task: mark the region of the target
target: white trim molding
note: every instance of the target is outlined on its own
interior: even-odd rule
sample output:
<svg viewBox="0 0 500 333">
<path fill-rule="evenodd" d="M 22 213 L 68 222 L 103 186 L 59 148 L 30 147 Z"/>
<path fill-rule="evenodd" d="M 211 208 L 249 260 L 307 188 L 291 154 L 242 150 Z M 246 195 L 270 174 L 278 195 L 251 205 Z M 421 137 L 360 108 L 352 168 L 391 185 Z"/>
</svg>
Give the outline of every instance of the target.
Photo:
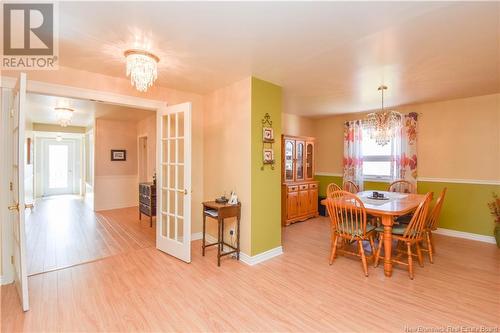
<svg viewBox="0 0 500 333">
<path fill-rule="evenodd" d="M 469 179 L 462 179 L 440 178 L 436 178 L 418 177 L 416 181 L 429 182 L 452 183 L 474 184 L 487 185 L 500 185 L 500 180 L 491 180 Z"/>
<path fill-rule="evenodd" d="M 119 94 L 105 91 L 82 88 L 39 81 L 27 80 L 27 91 L 31 93 L 35 93 L 60 96 L 90 100 L 97 100 L 112 104 L 122 105 L 132 107 L 139 107 L 150 110 L 156 110 L 167 105 L 167 103 L 162 101 L 142 98 L 133 96 Z M 2 87 L 11 89 L 15 86 L 16 79 L 15 77 L 2 76 L 0 83 Z"/>
<path fill-rule="evenodd" d="M 451 183 L 473 184 L 484 185 L 500 185 L 500 180 L 493 180 L 471 179 L 465 179 L 443 178 L 419 177 L 418 177 L 416 182 L 428 182 Z M 343 174 L 339 173 L 320 172 L 316 172 L 314 176 L 326 176 L 339 177 L 343 177 Z M 381 179 L 365 177 L 363 181 L 390 183 L 388 182 L 392 182 L 385 179 Z"/>
<path fill-rule="evenodd" d="M 449 229 L 439 228 L 434 232 L 437 234 L 448 236 L 472 240 L 479 241 L 487 243 L 496 244 L 496 242 L 495 237 L 465 232 Z"/>
<path fill-rule="evenodd" d="M 339 173 L 320 172 L 316 172 L 315 175 L 316 176 L 330 176 L 339 177 L 343 177 L 343 174 Z"/>
<path fill-rule="evenodd" d="M 273 258 L 282 254 L 283 254 L 283 250 L 281 245 L 277 247 L 261 253 L 254 256 L 250 256 L 242 252 L 240 252 L 240 261 L 241 261 L 246 264 L 252 266 L 263 262 Z"/>
<path fill-rule="evenodd" d="M 192 233 L 191 236 L 191 241 L 200 240 L 202 239 L 202 232 L 198 232 L 196 233 Z"/>
</svg>

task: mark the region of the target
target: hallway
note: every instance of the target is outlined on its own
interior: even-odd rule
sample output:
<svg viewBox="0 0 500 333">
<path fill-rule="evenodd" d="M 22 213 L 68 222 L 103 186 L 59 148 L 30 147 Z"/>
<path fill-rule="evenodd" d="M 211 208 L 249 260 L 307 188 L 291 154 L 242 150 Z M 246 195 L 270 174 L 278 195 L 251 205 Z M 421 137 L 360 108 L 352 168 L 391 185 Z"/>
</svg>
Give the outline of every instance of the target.
<svg viewBox="0 0 500 333">
<path fill-rule="evenodd" d="M 150 228 L 148 219 L 138 220 L 138 213 L 136 207 L 114 210 L 102 211 L 98 213 L 92 211 L 85 203 L 82 197 L 74 195 L 66 195 L 62 196 L 53 196 L 38 200 L 33 211 L 27 214 L 26 221 L 27 253 L 27 266 L 29 276 L 103 258 L 143 248 L 154 247 L 155 243 L 155 228 Z"/>
</svg>

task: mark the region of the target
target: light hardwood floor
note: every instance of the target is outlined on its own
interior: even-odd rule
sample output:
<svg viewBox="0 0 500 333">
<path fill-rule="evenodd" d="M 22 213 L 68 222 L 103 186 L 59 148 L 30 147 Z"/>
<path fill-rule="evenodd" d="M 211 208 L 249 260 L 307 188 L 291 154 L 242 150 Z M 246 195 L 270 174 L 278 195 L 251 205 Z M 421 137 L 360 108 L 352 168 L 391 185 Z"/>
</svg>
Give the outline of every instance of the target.
<svg viewBox="0 0 500 333">
<path fill-rule="evenodd" d="M 499 326 L 500 300 L 500 252 L 494 245 L 436 235 L 437 252 L 433 266 L 426 261 L 424 268 L 415 267 L 415 281 L 409 279 L 405 268 L 395 268 L 393 278 L 386 278 L 382 268 L 369 268 L 369 277 L 364 277 L 359 260 L 340 256 L 331 267 L 328 263 L 329 241 L 328 220 L 323 217 L 286 227 L 283 232 L 284 254 L 256 266 L 251 267 L 230 258 L 224 259 L 221 267 L 217 267 L 214 248 L 201 258 L 200 240 L 192 243 L 193 263 L 185 264 L 151 247 L 136 249 L 95 262 L 29 277 L 31 309 L 26 315 L 21 312 L 14 286 L 2 286 L 2 331 L 166 331 L 189 332 L 243 331 L 358 332 L 404 332 L 406 327 L 441 327 L 449 325 L 480 326 Z"/>
<path fill-rule="evenodd" d="M 155 228 L 150 228 L 148 218 L 138 222 L 138 208 L 130 208 L 107 211 L 103 213 L 95 213 L 86 205 L 81 197 L 72 195 L 48 197 L 37 201 L 35 209 L 26 218 L 27 259 L 28 274 L 31 275 L 98 259 L 142 248 L 154 246 L 155 242 Z"/>
</svg>

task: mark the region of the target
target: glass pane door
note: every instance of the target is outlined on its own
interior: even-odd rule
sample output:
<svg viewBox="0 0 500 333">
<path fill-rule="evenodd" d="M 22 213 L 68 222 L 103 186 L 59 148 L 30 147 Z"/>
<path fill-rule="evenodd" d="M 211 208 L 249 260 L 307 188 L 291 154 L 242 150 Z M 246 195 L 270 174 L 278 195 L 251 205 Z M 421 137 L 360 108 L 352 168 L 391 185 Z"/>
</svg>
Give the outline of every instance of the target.
<svg viewBox="0 0 500 333">
<path fill-rule="evenodd" d="M 68 170 L 69 150 L 67 145 L 59 145 L 49 144 L 48 149 L 48 169 L 49 185 L 49 189 L 65 188 L 68 187 Z"/>
<path fill-rule="evenodd" d="M 185 194 L 184 173 L 184 113 L 172 113 L 163 116 L 163 127 L 162 146 L 163 151 L 162 172 L 162 178 L 163 182 L 162 191 L 162 236 L 180 243 L 184 242 L 183 234 L 184 214 L 184 198 Z"/>
<path fill-rule="evenodd" d="M 313 144 L 309 142 L 305 145 L 307 146 L 306 151 L 306 178 L 308 179 L 312 179 L 313 177 Z"/>
<path fill-rule="evenodd" d="M 284 154 L 285 156 L 284 161 L 285 167 L 284 165 L 285 170 L 284 175 L 285 178 L 284 181 L 293 181 L 294 177 L 293 176 L 293 171 L 294 145 L 294 141 L 289 140 L 285 140 L 285 145 Z"/>
<path fill-rule="evenodd" d="M 191 103 L 184 103 L 160 109 L 157 119 L 157 123 L 160 134 L 158 140 L 159 156 L 157 181 L 159 185 L 157 195 L 158 205 L 157 228 L 157 248 L 175 257 L 187 262 L 191 262 L 191 129 Z"/>
<path fill-rule="evenodd" d="M 304 180 L 304 147 L 305 145 L 303 141 L 296 141 L 296 179 L 297 181 L 302 180 Z"/>
</svg>

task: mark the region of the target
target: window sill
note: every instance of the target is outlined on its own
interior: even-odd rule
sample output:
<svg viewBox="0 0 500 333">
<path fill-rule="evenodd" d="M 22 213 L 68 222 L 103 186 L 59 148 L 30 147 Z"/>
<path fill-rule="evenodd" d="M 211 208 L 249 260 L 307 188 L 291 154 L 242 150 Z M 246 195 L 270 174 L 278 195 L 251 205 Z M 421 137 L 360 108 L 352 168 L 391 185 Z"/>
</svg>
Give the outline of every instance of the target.
<svg viewBox="0 0 500 333">
<path fill-rule="evenodd" d="M 391 183 L 392 181 L 392 179 L 391 178 L 381 177 L 368 176 L 364 176 L 363 179 L 363 181 L 376 182 L 387 183 Z"/>
</svg>

